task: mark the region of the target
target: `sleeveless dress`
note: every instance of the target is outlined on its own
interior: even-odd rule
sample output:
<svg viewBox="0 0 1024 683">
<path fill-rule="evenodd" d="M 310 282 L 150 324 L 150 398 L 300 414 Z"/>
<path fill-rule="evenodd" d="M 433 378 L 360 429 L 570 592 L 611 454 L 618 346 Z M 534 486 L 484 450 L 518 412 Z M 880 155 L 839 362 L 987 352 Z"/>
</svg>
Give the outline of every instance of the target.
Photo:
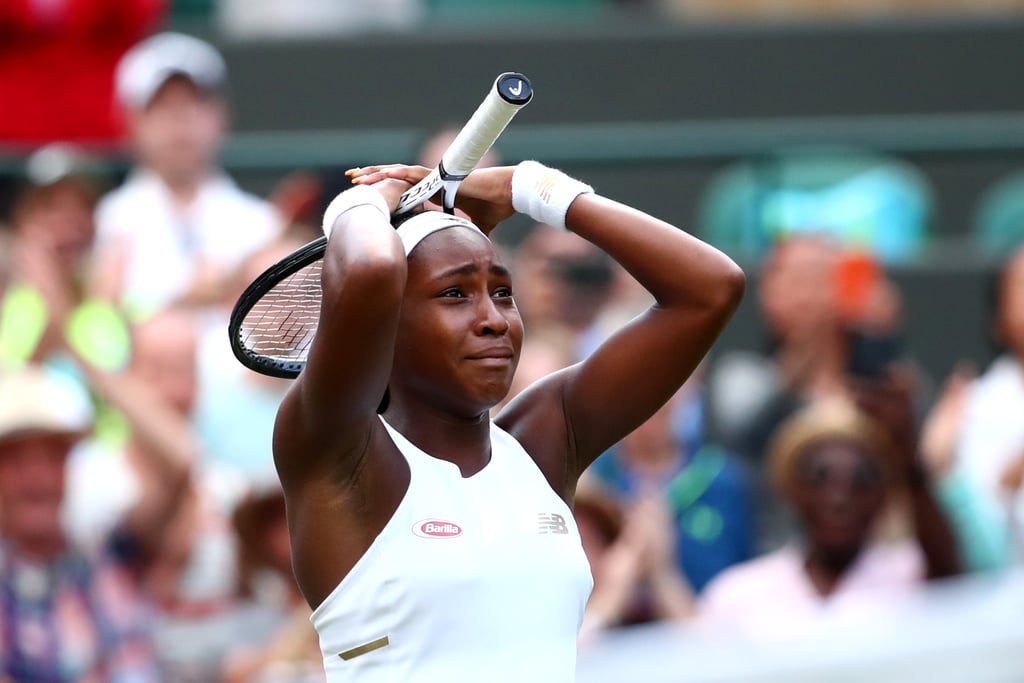
<svg viewBox="0 0 1024 683">
<path fill-rule="evenodd" d="M 568 506 L 557 496 L 531 457 L 513 437 L 491 423 L 492 455 L 486 467 L 465 479 L 456 465 L 423 452 L 385 422 L 389 434 L 410 465 L 410 487 L 389 522 L 355 566 L 309 618 L 319 633 L 327 681 L 452 683 L 487 681 L 491 683 L 568 683 L 574 680 L 577 636 L 593 581 L 577 528 Z"/>
</svg>

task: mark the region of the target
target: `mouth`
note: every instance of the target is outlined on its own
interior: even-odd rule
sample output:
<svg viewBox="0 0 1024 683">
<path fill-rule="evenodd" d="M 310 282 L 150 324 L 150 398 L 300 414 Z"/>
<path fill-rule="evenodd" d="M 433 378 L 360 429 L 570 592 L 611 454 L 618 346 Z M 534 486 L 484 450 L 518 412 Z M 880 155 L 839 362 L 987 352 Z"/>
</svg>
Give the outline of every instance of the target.
<svg viewBox="0 0 1024 683">
<path fill-rule="evenodd" d="M 504 369 L 508 368 L 513 362 L 513 355 L 510 350 L 502 349 L 473 354 L 466 358 L 476 365 L 487 368 Z"/>
<path fill-rule="evenodd" d="M 511 361 L 514 355 L 512 350 L 508 348 L 502 347 L 503 348 L 490 349 L 472 354 L 467 357 L 469 360 L 482 361 Z"/>
<path fill-rule="evenodd" d="M 470 359 L 473 363 L 479 366 L 504 369 L 508 367 L 512 364 L 512 357 L 479 357 Z"/>
</svg>

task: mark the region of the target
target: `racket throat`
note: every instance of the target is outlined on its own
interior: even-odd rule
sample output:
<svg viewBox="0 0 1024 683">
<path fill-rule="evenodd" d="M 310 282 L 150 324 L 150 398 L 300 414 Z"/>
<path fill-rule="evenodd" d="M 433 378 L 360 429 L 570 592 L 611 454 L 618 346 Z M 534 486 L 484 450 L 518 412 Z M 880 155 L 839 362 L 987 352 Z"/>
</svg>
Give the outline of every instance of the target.
<svg viewBox="0 0 1024 683">
<path fill-rule="evenodd" d="M 459 187 L 468 174 L 457 175 L 449 173 L 445 168 L 442 160 L 438 165 L 438 173 L 441 180 L 442 206 L 445 213 L 454 215 L 455 201 Z"/>
</svg>

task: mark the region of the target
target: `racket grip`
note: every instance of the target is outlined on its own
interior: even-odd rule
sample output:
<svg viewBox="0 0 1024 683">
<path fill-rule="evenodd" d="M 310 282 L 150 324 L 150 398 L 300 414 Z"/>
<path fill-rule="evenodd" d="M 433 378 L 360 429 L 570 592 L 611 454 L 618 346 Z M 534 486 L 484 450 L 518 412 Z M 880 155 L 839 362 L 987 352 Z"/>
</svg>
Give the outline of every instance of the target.
<svg viewBox="0 0 1024 683">
<path fill-rule="evenodd" d="M 455 179 L 468 175 L 491 147 L 517 112 L 532 99 L 533 91 L 529 80 L 520 73 L 506 72 L 498 76 L 488 94 L 445 152 L 439 165 L 440 179 Z"/>
</svg>

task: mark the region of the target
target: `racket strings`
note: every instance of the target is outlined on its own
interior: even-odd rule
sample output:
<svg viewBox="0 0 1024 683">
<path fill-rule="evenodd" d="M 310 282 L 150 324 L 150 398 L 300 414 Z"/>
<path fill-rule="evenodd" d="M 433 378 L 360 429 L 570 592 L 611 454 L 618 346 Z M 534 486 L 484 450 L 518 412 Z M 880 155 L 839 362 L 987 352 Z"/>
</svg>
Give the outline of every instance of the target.
<svg viewBox="0 0 1024 683">
<path fill-rule="evenodd" d="M 322 293 L 321 288 L 322 260 L 318 260 L 282 280 L 268 291 L 253 306 L 241 323 L 240 332 L 243 345 L 254 354 L 282 361 L 305 360 L 319 323 Z"/>
</svg>

